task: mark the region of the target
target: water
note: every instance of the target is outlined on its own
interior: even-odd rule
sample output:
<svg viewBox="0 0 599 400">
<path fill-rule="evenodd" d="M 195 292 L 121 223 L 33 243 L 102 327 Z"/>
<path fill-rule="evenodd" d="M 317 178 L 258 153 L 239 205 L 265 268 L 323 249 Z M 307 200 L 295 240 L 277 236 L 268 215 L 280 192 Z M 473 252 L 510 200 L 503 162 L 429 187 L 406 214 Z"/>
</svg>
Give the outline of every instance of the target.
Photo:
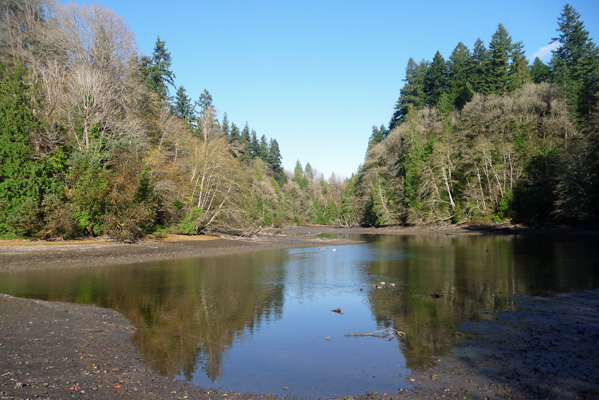
<svg viewBox="0 0 599 400">
<path fill-rule="evenodd" d="M 308 397 L 322 397 L 358 395 L 369 391 L 383 393 L 411 387 L 407 375 L 414 370 L 425 369 L 431 360 L 450 352 L 456 337 L 456 325 L 464 321 L 485 318 L 485 312 L 509 308 L 513 294 L 548 295 L 568 291 L 599 288 L 599 247 L 596 239 L 510 236 L 457 236 L 439 235 L 362 237 L 367 243 L 346 246 L 281 250 L 239 255 L 104 268 L 0 274 L 0 292 L 22 297 L 95 304 L 116 309 L 126 315 L 138 329 L 133 339 L 147 363 L 162 373 L 205 387 L 220 387 L 227 390 Z M 405 332 L 407 338 L 346 335 L 371 333 L 388 327 Z M 385 281 L 382 290 L 372 287 Z M 343 306 L 341 314 L 330 311 Z"/>
</svg>

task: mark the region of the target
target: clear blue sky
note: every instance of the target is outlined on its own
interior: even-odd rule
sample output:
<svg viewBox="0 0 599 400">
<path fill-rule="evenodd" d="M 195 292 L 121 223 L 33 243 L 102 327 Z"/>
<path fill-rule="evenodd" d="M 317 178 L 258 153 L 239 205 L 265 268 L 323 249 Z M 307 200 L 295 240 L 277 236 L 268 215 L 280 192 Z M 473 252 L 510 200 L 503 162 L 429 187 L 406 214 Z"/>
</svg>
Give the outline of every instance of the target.
<svg viewBox="0 0 599 400">
<path fill-rule="evenodd" d="M 276 138 L 280 146 L 285 169 L 292 171 L 298 158 L 304 166 L 307 161 L 327 178 L 332 172 L 348 178 L 363 161 L 372 125 L 387 125 L 402 86 L 408 58 L 432 60 L 437 49 L 447 59 L 460 40 L 471 49 L 478 37 L 488 44 L 499 23 L 504 25 L 514 41 L 522 41 L 528 58 L 532 60 L 556 35 L 557 21 L 566 2 L 561 0 L 447 1 L 419 1 L 287 0 L 247 1 L 215 0 L 206 1 L 100 0 L 98 2 L 123 17 L 136 35 L 138 46 L 142 53 L 151 55 L 157 36 L 164 40 L 172 56 L 177 86 L 183 85 L 194 101 L 207 88 L 221 119 L 224 112 L 241 128 L 247 121 L 260 137 Z M 596 44 L 599 36 L 599 0 L 574 0 L 569 2 L 579 13 Z M 547 62 L 551 56 L 548 52 L 543 59 Z"/>
</svg>

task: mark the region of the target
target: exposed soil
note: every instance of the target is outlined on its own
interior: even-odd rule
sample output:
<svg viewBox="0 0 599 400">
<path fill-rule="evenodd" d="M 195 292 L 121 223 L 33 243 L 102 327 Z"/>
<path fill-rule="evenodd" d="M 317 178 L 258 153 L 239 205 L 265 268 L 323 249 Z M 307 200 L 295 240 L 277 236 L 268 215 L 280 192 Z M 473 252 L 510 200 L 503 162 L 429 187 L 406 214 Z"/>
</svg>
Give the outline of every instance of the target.
<svg viewBox="0 0 599 400">
<path fill-rule="evenodd" d="M 348 241 L 324 239 L 311 236 L 305 237 L 284 236 L 274 231 L 267 231 L 260 235 L 249 238 L 202 236 L 193 237 L 176 235 L 160 236 L 151 236 L 133 245 L 106 239 L 96 239 L 61 241 L 0 240 L 0 273 L 21 270 L 31 271 L 45 269 L 95 267 L 128 264 L 200 257 L 209 257 L 228 254 L 236 254 L 254 251 L 315 246 L 348 244 Z"/>
<path fill-rule="evenodd" d="M 460 339 L 452 355 L 432 361 L 429 370 L 408 377 L 415 389 L 392 394 L 366 394 L 360 398 L 392 398 L 415 399 L 442 398 L 500 398 L 599 399 L 599 358 L 597 354 L 599 339 L 599 290 L 540 298 L 521 297 L 517 299 L 520 306 L 516 311 L 502 311 L 481 322 L 463 324 L 459 327 Z M 203 389 L 162 376 L 145 365 L 130 340 L 135 329 L 123 315 L 113 310 L 93 306 L 15 298 L 0 294 L 0 399 L 22 399 L 37 398 L 54 399 L 75 398 L 120 399 L 202 399 L 217 398 L 238 399 L 271 397 Z M 314 238 L 312 234 L 333 232 L 329 228 L 311 226 L 286 230 L 287 234 L 302 234 L 310 237 L 279 236 L 279 230 L 267 230 L 267 235 L 244 240 L 224 239 L 185 240 L 179 237 L 146 240 L 133 245 L 106 241 L 52 242 L 0 241 L 0 280 L 4 271 L 75 268 L 216 255 L 271 249 L 347 243 Z M 390 233 L 377 230 L 333 230 L 337 233 Z M 485 234 L 484 230 L 458 228 L 450 233 Z M 403 231 L 408 234 L 426 233 L 421 229 Z"/>
</svg>

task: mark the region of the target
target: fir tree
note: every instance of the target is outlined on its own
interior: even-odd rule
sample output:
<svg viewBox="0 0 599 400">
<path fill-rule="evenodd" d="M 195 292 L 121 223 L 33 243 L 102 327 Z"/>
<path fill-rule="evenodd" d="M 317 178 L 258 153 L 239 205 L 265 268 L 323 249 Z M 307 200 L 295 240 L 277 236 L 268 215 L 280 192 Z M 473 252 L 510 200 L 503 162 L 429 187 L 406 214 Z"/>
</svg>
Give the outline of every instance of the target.
<svg viewBox="0 0 599 400">
<path fill-rule="evenodd" d="M 471 74 L 472 89 L 477 93 L 485 95 L 490 92 L 489 81 L 489 62 L 490 54 L 483 42 L 479 37 L 475 43 L 472 53 L 470 70 Z"/>
<path fill-rule="evenodd" d="M 400 91 L 400 96 L 396 104 L 394 113 L 389 125 L 389 131 L 402 122 L 405 116 L 408 113 L 410 104 L 417 109 L 424 107 L 426 103 L 426 97 L 424 92 L 425 88 L 425 79 L 428 68 L 428 62 L 424 60 L 417 64 L 415 62 L 411 57 L 406 68 L 406 77 L 403 81 L 405 82 L 404 86 Z"/>
<path fill-rule="evenodd" d="M 174 86 L 174 80 L 175 76 L 171 69 L 171 57 L 170 52 L 167 51 L 165 41 L 161 41 L 159 36 L 156 41 L 152 57 L 144 56 L 141 57 L 139 70 L 147 87 L 156 92 L 161 100 L 167 100 L 169 92 L 168 85 L 175 87 Z"/>
<path fill-rule="evenodd" d="M 559 37 L 551 39 L 561 44 L 553 53 L 551 63 L 553 79 L 558 86 L 561 94 L 566 100 L 577 119 L 584 121 L 587 120 L 590 112 L 597 101 L 597 93 L 599 89 L 599 55 L 597 47 L 594 42 L 590 39 L 589 34 L 580 18 L 580 14 L 571 6 L 567 4 L 558 20 L 558 27 Z"/>
<path fill-rule="evenodd" d="M 490 93 L 502 94 L 508 92 L 508 85 L 510 78 L 509 68 L 510 56 L 513 47 L 511 37 L 503 25 L 499 24 L 497 31 L 493 34 L 492 39 L 489 45 L 489 52 L 490 56 L 489 61 L 489 89 Z"/>
<path fill-rule="evenodd" d="M 465 104 L 473 97 L 473 89 L 471 81 L 472 74 L 471 71 L 471 56 L 467 47 L 461 41 L 453 51 L 448 62 L 448 95 L 450 104 L 457 109 L 462 109 Z"/>
<path fill-rule="evenodd" d="M 251 139 L 249 145 L 249 150 L 251 158 L 254 159 L 259 157 L 259 144 L 255 130 L 251 129 Z"/>
<path fill-rule="evenodd" d="M 372 128 L 372 133 L 369 139 L 368 143 L 368 147 L 367 151 L 368 151 L 377 144 L 384 140 L 387 134 L 387 132 L 384 126 L 377 127 L 373 125 Z"/>
<path fill-rule="evenodd" d="M 284 171 L 282 164 L 282 159 L 278 143 L 275 139 L 271 139 L 268 151 L 267 162 L 270 166 L 273 172 L 273 176 L 279 185 L 281 186 L 287 183 L 287 177 Z"/>
<path fill-rule="evenodd" d="M 227 138 L 229 138 L 231 127 L 230 129 L 228 118 L 226 111 L 223 116 L 223 119 L 221 125 L 221 131 L 223 135 Z"/>
<path fill-rule="evenodd" d="M 267 161 L 268 161 L 268 142 L 265 136 L 266 135 L 262 135 L 260 140 L 259 147 L 259 156 L 262 160 Z"/>
<path fill-rule="evenodd" d="M 442 95 L 446 92 L 447 86 L 447 65 L 443 57 L 439 51 L 437 51 L 432 62 L 426 72 L 424 80 L 424 92 L 426 100 L 426 104 L 432 107 L 436 107 Z"/>
<path fill-rule="evenodd" d="M 185 88 L 182 86 L 180 86 L 177 91 L 175 97 L 173 106 L 174 112 L 187 122 L 191 124 L 195 121 L 195 111 L 194 107 L 191 102 L 191 100 L 187 94 Z"/>
<path fill-rule="evenodd" d="M 229 143 L 237 142 L 240 141 L 240 131 L 236 124 L 234 123 L 231 124 L 231 125 L 229 137 Z"/>
<path fill-rule="evenodd" d="M 526 83 L 531 82 L 530 69 L 527 60 L 524 54 L 524 47 L 522 42 L 517 42 L 512 47 L 511 56 L 511 60 L 509 68 L 509 74 L 508 91 L 513 91 L 521 87 Z"/>
<path fill-rule="evenodd" d="M 530 70 L 530 74 L 532 82 L 537 83 L 545 82 L 549 82 L 551 75 L 551 67 L 543 62 L 539 57 L 536 57 Z"/>
<path fill-rule="evenodd" d="M 47 180 L 42 161 L 34 158 L 34 152 L 32 148 L 32 135 L 43 126 L 34 113 L 33 94 L 31 89 L 27 84 L 27 71 L 21 60 L 16 66 L 9 69 L 0 61 L 0 233 L 11 233 L 21 236 L 29 236 L 36 233 L 40 227 L 41 207 L 44 191 L 50 188 L 51 184 Z"/>
</svg>

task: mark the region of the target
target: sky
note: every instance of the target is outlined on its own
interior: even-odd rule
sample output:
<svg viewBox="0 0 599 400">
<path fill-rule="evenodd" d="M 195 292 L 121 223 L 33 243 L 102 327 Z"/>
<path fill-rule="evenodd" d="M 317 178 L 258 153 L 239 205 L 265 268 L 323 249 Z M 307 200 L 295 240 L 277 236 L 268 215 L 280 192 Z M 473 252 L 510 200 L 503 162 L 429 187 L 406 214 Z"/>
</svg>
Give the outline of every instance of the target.
<svg viewBox="0 0 599 400">
<path fill-rule="evenodd" d="M 478 37 L 487 45 L 501 22 L 515 41 L 523 42 L 526 56 L 532 61 L 537 56 L 547 62 L 551 56 L 551 39 L 557 36 L 557 20 L 566 4 L 566 0 L 505 0 L 501 1 L 471 0 L 410 0 L 295 0 L 204 0 L 200 1 L 112 0 L 95 0 L 124 19 L 136 36 L 139 52 L 150 56 L 158 35 L 171 53 L 176 86 L 183 86 L 194 102 L 206 88 L 211 94 L 220 119 L 226 111 L 229 120 L 241 128 L 247 123 L 256 133 L 279 141 L 284 168 L 292 172 L 298 159 L 304 167 L 308 162 L 327 179 L 334 173 L 339 177 L 350 177 L 363 162 L 372 126 L 388 125 L 402 86 L 408 58 L 431 60 L 438 50 L 447 61 L 459 41 L 471 49 Z M 599 0 L 570 0 L 596 44 L 599 37 Z"/>
</svg>

